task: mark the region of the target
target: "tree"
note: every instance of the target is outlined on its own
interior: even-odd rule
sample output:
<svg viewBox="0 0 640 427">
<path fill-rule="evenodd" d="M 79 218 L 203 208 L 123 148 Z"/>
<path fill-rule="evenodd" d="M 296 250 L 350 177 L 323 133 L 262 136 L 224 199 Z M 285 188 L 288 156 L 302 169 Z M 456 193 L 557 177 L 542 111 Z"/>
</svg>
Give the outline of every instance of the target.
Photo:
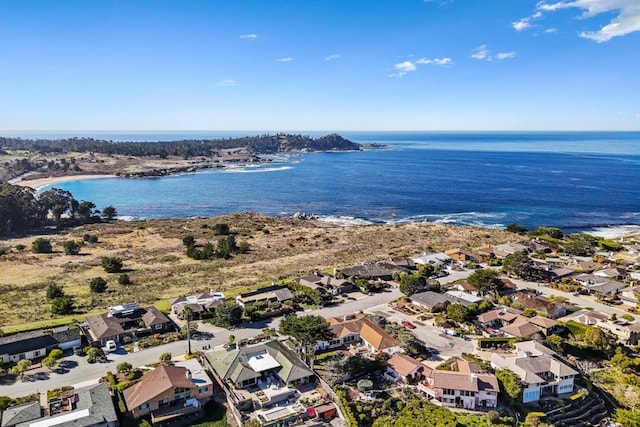
<svg viewBox="0 0 640 427">
<path fill-rule="evenodd" d="M 11 398 L 7 396 L 0 396 L 0 411 L 5 411 L 8 407 L 13 405 L 14 404 L 14 400 Z"/>
<path fill-rule="evenodd" d="M 232 235 L 225 238 L 219 239 L 215 253 L 218 258 L 226 259 L 230 258 L 232 254 L 236 253 L 238 248 L 236 242 L 235 236 Z"/>
<path fill-rule="evenodd" d="M 503 369 L 501 370 L 497 370 L 495 374 L 501 385 L 500 390 L 504 393 L 505 397 L 513 403 L 517 403 L 521 401 L 521 399 L 524 387 L 519 377 L 513 372 L 507 369 Z"/>
<path fill-rule="evenodd" d="M 554 239 L 562 239 L 564 236 L 563 232 L 558 228 L 541 226 L 529 234 L 533 236 L 546 236 L 550 237 Z"/>
<path fill-rule="evenodd" d="M 215 308 L 215 316 L 218 320 L 220 324 L 228 326 L 233 326 L 241 323 L 242 313 L 243 315 L 243 309 L 238 304 L 233 301 L 225 301 L 216 307 Z"/>
<path fill-rule="evenodd" d="M 110 221 L 114 219 L 118 214 L 116 208 L 110 205 L 110 206 L 105 207 L 102 211 L 102 216 L 105 220 Z"/>
<path fill-rule="evenodd" d="M 32 243 L 32 252 L 37 253 L 51 253 L 52 251 L 52 247 L 51 243 L 49 239 L 43 238 L 39 238 L 35 239 Z"/>
<path fill-rule="evenodd" d="M 616 409 L 613 417 L 621 426 L 628 427 L 640 427 L 640 409 L 627 409 L 619 408 Z"/>
<path fill-rule="evenodd" d="M 506 229 L 507 231 L 518 234 L 526 234 L 527 230 L 526 228 L 515 223 L 512 223 L 508 225 L 507 224 Z"/>
<path fill-rule="evenodd" d="M 118 276 L 118 283 L 121 285 L 125 286 L 131 284 L 131 280 L 129 275 L 127 273 L 123 273 Z"/>
<path fill-rule="evenodd" d="M 162 364 L 167 365 L 171 364 L 172 362 L 172 355 L 170 352 L 166 352 L 161 354 L 159 360 Z"/>
<path fill-rule="evenodd" d="M 115 257 L 103 257 L 101 262 L 102 266 L 107 273 L 121 273 L 123 266 L 123 262 L 121 258 Z"/>
<path fill-rule="evenodd" d="M 183 307 L 183 315 L 186 320 L 186 327 L 188 346 L 188 352 L 189 356 L 192 352 L 191 345 L 191 330 L 190 325 L 193 315 L 193 310 L 188 305 Z"/>
<path fill-rule="evenodd" d="M 76 212 L 75 209 L 79 206 L 69 191 L 56 188 L 50 188 L 52 189 L 40 193 L 38 197 L 38 203 L 40 204 L 41 208 L 48 212 L 51 212 L 55 222 L 59 224 L 61 221 L 61 216 L 68 211 L 73 218 Z"/>
<path fill-rule="evenodd" d="M 426 278 L 420 275 L 405 274 L 401 278 L 399 288 L 401 292 L 408 296 L 410 296 L 416 293 L 422 292 L 427 286 Z"/>
<path fill-rule="evenodd" d="M 585 239 L 575 238 L 570 241 L 563 244 L 564 252 L 569 255 L 581 256 L 585 256 L 593 254 L 593 246 L 590 242 Z"/>
<path fill-rule="evenodd" d="M 77 213 L 78 217 L 84 222 L 90 221 L 95 214 L 95 210 L 96 206 L 93 202 L 87 201 L 82 201 L 78 204 Z"/>
<path fill-rule="evenodd" d="M 564 354 L 564 346 L 565 342 L 563 338 L 555 334 L 551 334 L 545 338 L 545 345 L 546 345 L 553 350 L 560 354 Z"/>
<path fill-rule="evenodd" d="M 461 304 L 454 303 L 447 305 L 446 309 L 447 317 L 451 320 L 458 323 L 463 322 L 469 313 L 469 310 L 465 306 Z"/>
<path fill-rule="evenodd" d="M 52 369 L 56 366 L 59 361 L 63 356 L 63 351 L 59 349 L 52 349 L 48 355 L 42 360 L 42 364 L 44 365 L 50 369 Z"/>
<path fill-rule="evenodd" d="M 52 300 L 51 312 L 55 315 L 65 315 L 72 314 L 75 309 L 75 302 L 72 297 L 66 295 L 59 297 Z"/>
<path fill-rule="evenodd" d="M 132 364 L 127 362 L 120 362 L 116 367 L 118 373 L 130 373 L 133 368 Z"/>
<path fill-rule="evenodd" d="M 26 359 L 22 359 L 17 362 L 14 366 L 9 369 L 9 374 L 14 375 L 19 375 L 22 380 L 24 373 L 25 372 L 29 369 L 32 364 L 31 360 Z"/>
<path fill-rule="evenodd" d="M 47 288 L 46 294 L 47 300 L 51 300 L 62 297 L 65 295 L 63 287 L 61 285 L 54 283 L 50 283 Z"/>
<path fill-rule="evenodd" d="M 606 349 L 608 345 L 608 341 L 605 332 L 600 329 L 600 328 L 592 326 L 587 326 L 585 331 L 583 335 L 583 341 L 587 344 L 597 349 Z"/>
<path fill-rule="evenodd" d="M 78 255 L 80 251 L 81 246 L 82 245 L 77 242 L 72 240 L 68 240 L 63 243 L 63 247 L 66 255 Z"/>
<path fill-rule="evenodd" d="M 103 358 L 104 357 L 104 353 L 102 349 L 100 348 L 93 347 L 90 347 L 85 351 L 86 355 L 88 364 L 89 363 L 94 363 L 99 359 Z"/>
<path fill-rule="evenodd" d="M 106 280 L 100 277 L 95 277 L 90 280 L 89 286 L 91 291 L 95 293 L 102 293 L 106 291 L 108 285 L 107 284 Z"/>
<path fill-rule="evenodd" d="M 193 235 L 186 235 L 182 240 L 183 243 L 186 248 L 191 247 L 195 245 L 195 239 Z"/>
<path fill-rule="evenodd" d="M 497 293 L 504 285 L 500 278 L 499 273 L 492 269 L 480 269 L 473 272 L 467 279 L 468 283 L 477 288 L 483 295 L 489 293 L 497 294 Z"/>
<path fill-rule="evenodd" d="M 516 276 L 526 280 L 533 280 L 537 278 L 537 274 L 533 262 L 524 251 L 519 251 L 508 255 L 503 259 L 502 270 L 507 274 Z"/>
<path fill-rule="evenodd" d="M 526 417 L 525 420 L 525 425 L 535 427 L 539 426 L 542 421 L 546 416 L 547 415 L 543 412 L 529 412 Z"/>
<path fill-rule="evenodd" d="M 213 229 L 214 234 L 217 235 L 228 235 L 230 231 L 229 226 L 226 224 L 222 223 L 220 224 L 216 224 Z"/>
<path fill-rule="evenodd" d="M 280 333 L 284 335 L 288 335 L 294 338 L 298 344 L 298 351 L 304 359 L 308 361 L 313 345 L 318 342 L 329 340 L 335 336 L 324 317 L 315 315 L 296 316 L 292 315 L 284 318 L 280 324 Z"/>
</svg>

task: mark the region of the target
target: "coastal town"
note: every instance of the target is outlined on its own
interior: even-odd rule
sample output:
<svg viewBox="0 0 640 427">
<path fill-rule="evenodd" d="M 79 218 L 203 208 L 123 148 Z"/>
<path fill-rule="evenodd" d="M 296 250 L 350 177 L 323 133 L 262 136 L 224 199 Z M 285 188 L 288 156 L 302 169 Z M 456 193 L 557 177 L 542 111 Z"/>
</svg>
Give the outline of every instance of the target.
<svg viewBox="0 0 640 427">
<path fill-rule="evenodd" d="M 0 339 L 2 427 L 71 425 L 82 426 L 204 425 L 217 417 L 223 425 L 274 426 L 391 426 L 403 419 L 435 417 L 441 426 L 511 425 L 538 426 L 616 425 L 611 418 L 633 417 L 640 400 L 638 342 L 640 338 L 640 248 L 638 236 L 610 240 L 582 234 L 565 235 L 557 228 L 543 227 L 527 232 L 513 225 L 510 242 L 486 246 L 461 246 L 339 267 L 320 266 L 302 276 L 282 278 L 234 294 L 213 288 L 160 300 L 148 306 L 129 299 L 65 325 L 4 334 Z M 106 270 L 119 264 L 112 259 L 101 264 Z M 194 245 L 192 236 L 184 236 L 184 246 Z M 220 227 L 223 236 L 230 230 Z"/>
</svg>

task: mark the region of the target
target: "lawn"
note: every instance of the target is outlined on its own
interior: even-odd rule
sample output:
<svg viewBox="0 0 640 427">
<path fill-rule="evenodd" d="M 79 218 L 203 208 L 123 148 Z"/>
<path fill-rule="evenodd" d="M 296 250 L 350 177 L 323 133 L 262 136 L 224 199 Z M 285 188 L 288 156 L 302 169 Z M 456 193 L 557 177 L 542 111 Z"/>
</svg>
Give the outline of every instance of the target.
<svg viewBox="0 0 640 427">
<path fill-rule="evenodd" d="M 583 325 L 572 320 L 570 320 L 566 322 L 565 321 L 564 326 L 568 328 L 570 332 L 574 335 L 574 337 L 578 338 L 584 335 L 584 334 L 587 329 L 587 325 Z"/>
<path fill-rule="evenodd" d="M 202 417 L 197 420 L 195 424 L 189 424 L 193 427 L 231 427 L 227 421 L 226 416 L 226 408 L 222 404 L 215 402 L 211 401 L 206 404 L 203 413 Z"/>
<path fill-rule="evenodd" d="M 640 403 L 640 376 L 629 372 L 624 373 L 618 368 L 613 367 L 596 371 L 591 373 L 591 379 L 593 383 L 604 389 L 613 396 L 613 398 L 623 406 L 628 407 L 637 407 Z"/>
</svg>

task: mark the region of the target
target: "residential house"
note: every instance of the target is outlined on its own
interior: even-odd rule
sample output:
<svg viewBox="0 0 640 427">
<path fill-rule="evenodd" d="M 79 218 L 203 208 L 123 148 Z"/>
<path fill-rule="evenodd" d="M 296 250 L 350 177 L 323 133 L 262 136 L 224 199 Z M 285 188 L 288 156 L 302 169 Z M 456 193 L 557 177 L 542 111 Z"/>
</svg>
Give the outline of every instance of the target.
<svg viewBox="0 0 640 427">
<path fill-rule="evenodd" d="M 2 414 L 1 427 L 45 427 L 62 426 L 85 427 L 117 427 L 119 423 L 108 387 L 104 382 L 85 387 L 63 391 L 59 396 L 47 399 L 45 391 L 39 401 L 8 408 Z"/>
<path fill-rule="evenodd" d="M 535 262 L 535 268 L 538 275 L 544 280 L 550 283 L 566 278 L 574 274 L 574 270 L 570 268 L 539 262 Z"/>
<path fill-rule="evenodd" d="M 387 360 L 387 367 L 384 374 L 385 378 L 393 382 L 403 382 L 413 384 L 424 380 L 426 376 L 430 376 L 432 371 L 431 368 L 410 356 L 401 353 L 397 353 Z"/>
<path fill-rule="evenodd" d="M 497 377 L 492 374 L 478 372 L 477 363 L 456 359 L 458 371 L 432 370 L 429 376 L 418 385 L 418 389 L 424 392 L 430 397 L 439 401 L 443 406 L 461 408 L 471 410 L 493 408 L 497 407 L 499 388 Z"/>
<path fill-rule="evenodd" d="M 629 287 L 622 290 L 619 297 L 623 304 L 627 305 L 634 308 L 638 308 L 638 303 L 640 300 L 640 286 L 636 286 L 634 287 Z"/>
<path fill-rule="evenodd" d="M 503 284 L 502 288 L 498 291 L 499 295 L 509 295 L 518 290 L 518 286 L 511 280 L 507 278 L 502 278 L 500 279 L 503 283 Z"/>
<path fill-rule="evenodd" d="M 183 311 L 185 307 L 189 307 L 193 313 L 199 317 L 204 313 L 210 312 L 212 310 L 218 305 L 222 304 L 225 300 L 224 294 L 220 292 L 208 292 L 189 296 L 176 298 L 170 301 L 172 313 L 183 319 Z"/>
<path fill-rule="evenodd" d="M 529 318 L 522 316 L 518 316 L 513 322 L 506 326 L 500 328 L 500 331 L 504 336 L 516 338 L 542 338 L 544 335 L 541 329 L 536 325 L 530 322 Z"/>
<path fill-rule="evenodd" d="M 401 347 L 399 342 L 380 327 L 368 319 L 363 317 L 350 319 L 345 320 L 334 318 L 327 319 L 334 334 L 335 338 L 331 340 L 318 343 L 315 347 L 315 351 L 319 351 L 360 343 L 364 345 L 368 351 L 376 353 L 381 352 L 392 355 L 401 351 Z"/>
<path fill-rule="evenodd" d="M 508 369 L 516 374 L 524 385 L 522 403 L 537 402 L 544 396 L 572 393 L 574 386 L 574 379 L 578 372 L 563 362 L 555 352 L 536 341 L 527 341 L 514 344 L 516 348 L 516 354 L 511 356 L 505 356 L 495 353 L 491 357 L 491 364 L 494 369 Z"/>
<path fill-rule="evenodd" d="M 555 319 L 566 314 L 566 308 L 561 304 L 550 301 L 544 297 L 536 295 L 523 291 L 519 291 L 512 294 L 511 298 L 515 303 L 519 303 L 524 309 L 532 309 L 538 312 L 545 313 L 549 318 Z"/>
<path fill-rule="evenodd" d="M 22 359 L 32 360 L 44 357 L 53 349 L 67 350 L 76 347 L 81 347 L 81 336 L 80 329 L 76 328 L 71 329 L 65 326 L 48 330 L 43 329 L 19 333 L 0 337 L 0 356 L 2 363 L 16 362 Z"/>
<path fill-rule="evenodd" d="M 581 288 L 590 293 L 597 293 L 614 296 L 618 294 L 623 289 L 628 286 L 624 283 L 609 279 L 610 278 L 593 274 L 582 273 L 574 276 L 572 278 Z"/>
<path fill-rule="evenodd" d="M 272 425 L 279 422 L 285 423 L 296 419 L 306 410 L 298 401 L 302 398 L 309 383 L 315 382 L 316 378 L 314 373 L 293 351 L 277 340 L 230 350 L 215 351 L 206 354 L 206 360 L 217 382 L 226 394 L 229 405 L 236 418 L 241 418 L 240 410 L 263 425 Z M 237 419 L 240 424 L 245 423 L 248 419 Z"/>
<path fill-rule="evenodd" d="M 197 383 L 192 379 L 193 375 L 187 367 L 159 365 L 149 373 L 143 376 L 141 380 L 128 388 L 122 393 L 128 410 L 135 419 L 149 414 L 153 423 L 161 423 L 171 421 L 199 412 L 203 401 L 210 399 L 213 394 L 212 386 L 201 383 Z M 200 374 L 202 368 L 201 365 L 195 376 L 199 382 L 207 374 Z"/>
<path fill-rule="evenodd" d="M 474 286 L 466 282 L 464 282 L 453 285 L 451 289 L 462 291 L 477 297 L 481 295 L 478 289 Z"/>
<path fill-rule="evenodd" d="M 506 307 L 490 311 L 477 316 L 476 322 L 483 331 L 483 335 L 488 336 L 503 336 L 519 338 L 534 338 L 547 336 L 555 332 L 558 325 L 556 321 L 541 316 L 537 316 L 530 318 L 523 316 L 521 311 L 511 308 Z"/>
<path fill-rule="evenodd" d="M 481 255 L 470 251 L 459 248 L 450 249 L 445 251 L 445 254 L 453 260 L 463 263 L 473 262 L 476 263 L 480 263 L 484 261 Z"/>
<path fill-rule="evenodd" d="M 447 305 L 450 303 L 450 299 L 449 299 L 443 294 L 432 291 L 424 291 L 411 295 L 410 298 L 412 303 L 432 312 L 437 312 L 445 310 Z"/>
<path fill-rule="evenodd" d="M 597 327 L 616 336 L 619 343 L 627 345 L 636 345 L 638 342 L 638 332 L 640 332 L 640 324 L 629 322 L 623 319 L 611 320 L 607 315 L 591 310 L 579 310 L 563 318 L 564 321 L 573 321 L 582 324 Z"/>
<path fill-rule="evenodd" d="M 414 256 L 410 259 L 417 265 L 424 265 L 429 264 L 431 265 L 443 267 L 449 264 L 453 260 L 443 252 L 433 253 L 429 253 L 423 252 L 422 254 Z"/>
<path fill-rule="evenodd" d="M 502 307 L 481 314 L 476 317 L 476 322 L 481 328 L 485 329 L 489 328 L 496 329 L 510 324 L 522 315 L 522 311 L 509 307 Z"/>
<path fill-rule="evenodd" d="M 478 305 L 484 301 L 484 299 L 466 292 L 457 290 L 451 290 L 444 293 L 445 297 L 452 303 L 456 303 L 468 307 L 472 304 Z"/>
<path fill-rule="evenodd" d="M 379 262 L 377 263 L 363 264 L 358 266 L 348 267 L 340 270 L 340 274 L 345 278 L 353 279 L 354 278 L 358 278 L 372 280 L 391 281 L 394 273 L 409 273 L 412 271 L 407 268 L 401 267 L 389 262 Z"/>
<path fill-rule="evenodd" d="M 261 288 L 254 291 L 240 294 L 236 296 L 236 303 L 244 308 L 248 305 L 258 302 L 271 303 L 275 302 L 284 303 L 285 301 L 289 301 L 293 299 L 293 295 L 288 287 L 281 285 L 273 285 Z"/>
<path fill-rule="evenodd" d="M 109 307 L 108 313 L 86 317 L 85 320 L 86 325 L 82 327 L 85 335 L 92 344 L 104 346 L 107 341 L 112 340 L 116 342 L 127 342 L 144 335 L 154 333 L 161 333 L 170 330 L 174 328 L 173 324 L 170 319 L 156 308 L 152 306 L 143 308 L 134 302 L 116 306 Z"/>
<path fill-rule="evenodd" d="M 629 276 L 629 272 L 624 268 L 617 266 L 613 266 L 604 269 L 596 271 L 592 274 L 603 277 L 615 280 L 624 280 Z"/>
<path fill-rule="evenodd" d="M 509 242 L 511 243 L 507 243 L 494 246 L 496 250 L 508 254 L 513 254 L 519 252 L 523 252 L 527 253 L 531 250 L 529 246 L 521 243 Z"/>
<path fill-rule="evenodd" d="M 337 278 L 333 276 L 316 271 L 312 274 L 298 279 L 298 283 L 318 290 L 322 293 L 325 293 L 331 295 L 336 295 L 353 291 L 355 287 L 350 281 L 343 279 Z"/>
</svg>

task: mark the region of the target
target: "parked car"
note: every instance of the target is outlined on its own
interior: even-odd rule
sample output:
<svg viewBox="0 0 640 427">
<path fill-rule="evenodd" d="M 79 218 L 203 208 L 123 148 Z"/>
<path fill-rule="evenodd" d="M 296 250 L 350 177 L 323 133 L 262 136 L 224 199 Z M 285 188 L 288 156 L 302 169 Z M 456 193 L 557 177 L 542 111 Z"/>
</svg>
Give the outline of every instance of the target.
<svg viewBox="0 0 640 427">
<path fill-rule="evenodd" d="M 109 353 L 115 351 L 117 348 L 117 344 L 116 342 L 112 340 L 107 340 L 103 349 L 103 350 L 105 353 Z"/>
<path fill-rule="evenodd" d="M 405 328 L 410 329 L 414 329 L 417 327 L 414 324 L 408 321 L 404 321 L 401 323 Z"/>
</svg>

